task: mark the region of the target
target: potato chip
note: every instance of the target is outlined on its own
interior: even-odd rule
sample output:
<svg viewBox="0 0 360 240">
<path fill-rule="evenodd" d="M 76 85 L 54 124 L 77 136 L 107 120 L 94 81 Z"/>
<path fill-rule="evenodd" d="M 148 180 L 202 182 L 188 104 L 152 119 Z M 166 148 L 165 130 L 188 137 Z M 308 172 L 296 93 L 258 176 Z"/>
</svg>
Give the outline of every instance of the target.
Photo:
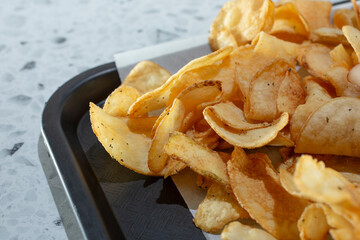
<svg viewBox="0 0 360 240">
<path fill-rule="evenodd" d="M 342 29 L 343 26 L 348 25 L 356 27 L 358 27 L 357 25 L 355 13 L 352 9 L 348 9 L 342 8 L 343 9 L 338 9 L 334 11 L 333 18 L 333 22 L 336 27 L 340 29 Z"/>
<path fill-rule="evenodd" d="M 360 26 L 360 12 L 359 7 L 356 0 L 351 0 L 351 1 L 353 5 L 353 9 L 355 14 L 355 18 L 356 20 L 357 26 Z"/>
<path fill-rule="evenodd" d="M 356 54 L 358 59 L 360 59 L 360 31 L 357 29 L 351 26 L 344 26 L 342 29 L 343 32 L 346 38 L 351 45 L 354 50 Z"/>
<path fill-rule="evenodd" d="M 276 138 L 271 141 L 271 142 L 267 144 L 270 146 L 278 146 L 291 147 L 295 145 L 294 141 L 292 141 L 290 134 L 291 133 L 285 133 L 280 131 L 276 137 Z"/>
<path fill-rule="evenodd" d="M 286 41 L 280 39 L 270 35 L 264 32 L 260 32 L 258 36 L 252 41 L 252 45 L 255 45 L 255 49 L 254 47 L 255 52 L 264 54 L 264 55 L 273 58 L 271 59 L 282 58 L 289 62 L 293 65 L 295 65 L 296 61 L 296 57 L 297 57 L 300 49 L 300 45 L 298 44 Z"/>
<path fill-rule="evenodd" d="M 229 143 L 235 146 L 252 149 L 264 146 L 270 142 L 275 139 L 279 131 L 284 128 L 287 124 L 289 119 L 289 115 L 287 113 L 283 113 L 280 118 L 274 121 L 270 126 L 262 128 L 255 129 L 244 131 L 239 131 L 239 129 L 230 128 L 218 119 L 216 117 L 211 111 L 211 110 L 206 108 L 204 111 L 204 116 L 206 120 L 209 124 L 219 136 Z"/>
<path fill-rule="evenodd" d="M 352 68 L 349 72 L 347 78 L 348 81 L 352 83 L 355 87 L 360 88 L 360 64 L 358 64 Z"/>
<path fill-rule="evenodd" d="M 345 219 L 342 221 L 349 222 L 346 232 L 355 233 L 354 235 L 359 236 L 360 230 L 360 191 L 351 183 L 339 173 L 329 168 L 325 168 L 324 162 L 318 162 L 308 155 L 304 155 L 297 161 L 296 168 L 294 175 L 294 183 L 300 191 L 303 196 L 313 201 L 320 202 L 328 204 L 335 213 L 341 215 Z M 328 225 L 331 225 L 330 221 Z"/>
<path fill-rule="evenodd" d="M 311 114 L 326 102 L 332 98 L 328 91 L 319 84 L 316 78 L 310 76 L 303 79 L 303 80 L 307 94 L 306 99 L 306 103 L 298 106 L 293 115 L 290 121 L 290 132 L 293 140 L 296 140 L 302 128 Z"/>
<path fill-rule="evenodd" d="M 251 217 L 274 236 L 281 239 L 297 239 L 299 234 L 297 227 L 297 222 L 302 212 L 308 203 L 307 201 L 293 196 L 286 191 L 280 184 L 277 174 L 270 161 L 265 154 L 256 154 L 247 156 L 245 152 L 241 149 L 236 147 L 232 155 L 232 159 L 228 163 L 227 167 L 231 186 L 236 197 L 242 207 L 247 210 Z"/>
<path fill-rule="evenodd" d="M 298 222 L 298 226 L 300 233 L 300 239 L 322 240 L 326 239 L 326 237 L 330 228 L 330 227 L 327 222 L 326 216 L 324 212 L 323 207 L 326 207 L 326 205 L 320 204 L 316 203 L 318 204 L 312 204 L 306 207 L 300 218 Z"/>
<path fill-rule="evenodd" d="M 140 96 L 138 91 L 134 88 L 130 86 L 126 86 L 122 85 L 121 86 L 114 90 L 107 98 L 104 104 L 103 110 L 108 114 L 112 116 L 119 117 L 125 117 L 127 114 L 127 112 L 130 107 L 139 97 Z"/>
<path fill-rule="evenodd" d="M 149 148 L 148 163 L 149 169 L 154 172 L 161 172 L 164 168 L 167 162 L 168 156 L 163 151 L 163 147 L 168 141 L 171 133 L 180 129 L 182 125 L 182 121 L 185 115 L 185 106 L 180 100 L 176 99 L 175 100 L 167 115 L 163 119 L 157 128 L 155 135 L 151 143 L 150 150 Z"/>
<path fill-rule="evenodd" d="M 221 158 L 218 153 L 207 148 L 201 145 L 190 138 L 179 132 L 174 132 L 171 136 L 169 142 L 165 145 L 164 150 L 171 158 L 181 161 L 185 163 L 195 172 L 211 179 L 227 187 L 229 183 L 226 171 L 226 165 Z"/>
<path fill-rule="evenodd" d="M 175 159 L 169 158 L 163 171 L 164 177 L 165 178 L 166 178 L 173 175 L 177 174 L 182 170 L 186 168 L 186 164 L 182 162 Z"/>
<path fill-rule="evenodd" d="M 212 184 L 212 181 L 205 177 L 199 174 L 197 174 L 197 176 L 196 183 L 199 188 L 204 189 L 209 189 Z"/>
<path fill-rule="evenodd" d="M 324 28 L 319 28 L 311 32 L 311 36 L 310 38 L 312 42 L 320 43 L 328 45 L 336 45 L 340 44 L 349 45 L 349 43 L 341 30 L 339 29 L 328 27 L 322 27 Z"/>
<path fill-rule="evenodd" d="M 165 107 L 171 93 L 171 89 L 176 86 L 177 92 L 180 92 L 188 86 L 194 84 L 184 85 L 182 82 L 182 77 L 187 73 L 194 70 L 204 67 L 209 66 L 215 66 L 223 61 L 222 60 L 232 52 L 232 47 L 228 47 L 217 51 L 210 54 L 193 60 L 187 64 L 181 69 L 176 73 L 169 78 L 162 86 L 156 89 L 141 96 L 130 108 L 128 112 L 129 116 L 141 116 L 151 111 L 159 109 Z M 218 73 L 215 70 L 214 74 Z M 200 80 L 206 80 L 205 78 Z"/>
<path fill-rule="evenodd" d="M 295 152 L 300 153 L 330 154 L 352 156 L 360 156 L 360 142 L 357 140 L 360 139 L 360 120 L 358 116 L 360 109 L 360 99 L 345 97 L 339 97 L 329 101 L 316 110 L 310 117 L 301 131 L 296 141 Z"/>
<path fill-rule="evenodd" d="M 319 28 L 324 27 L 331 27 L 330 20 L 330 14 L 332 6 L 332 3 L 327 1 L 307 0 L 294 0 L 296 6 L 302 15 L 303 15 L 309 26 L 311 31 L 313 31 Z"/>
<path fill-rule="evenodd" d="M 157 64 L 153 62 L 149 61 L 141 61 L 132 69 L 125 79 L 122 84 L 124 86 L 130 86 L 138 90 L 139 94 L 142 95 L 155 89 L 159 87 L 168 80 L 171 75 L 168 71 Z"/>
<path fill-rule="evenodd" d="M 106 114 L 101 108 L 90 102 L 90 117 L 93 131 L 107 152 L 122 165 L 138 173 L 145 175 L 159 176 L 162 173 L 153 173 L 148 167 L 147 160 L 151 139 L 142 134 L 139 134 L 131 132 L 126 123 L 119 118 Z"/>
<path fill-rule="evenodd" d="M 275 8 L 274 23 L 270 34 L 275 36 L 283 40 L 293 42 L 300 43 L 307 39 L 310 34 L 310 30 L 306 21 L 292 2 L 286 2 Z"/>
<path fill-rule="evenodd" d="M 196 226 L 204 231 L 211 233 L 219 233 L 227 223 L 242 218 L 249 218 L 249 214 L 240 206 L 236 199 L 233 198 L 231 194 L 229 194 L 221 184 L 213 183 L 208 190 L 205 198 L 200 204 L 197 210 L 195 215 L 194 222 Z"/>
<path fill-rule="evenodd" d="M 243 111 L 232 103 L 233 102 L 228 102 L 224 103 L 221 103 L 208 107 L 208 111 L 210 111 L 221 121 L 226 125 L 235 129 L 237 129 L 243 131 L 266 127 L 270 125 L 270 123 L 249 123 L 245 118 Z"/>
<path fill-rule="evenodd" d="M 295 69 L 291 65 L 285 61 L 280 59 L 273 62 L 256 75 L 254 79 L 251 81 L 249 89 L 249 95 L 245 102 L 244 109 L 245 117 L 248 119 L 258 121 L 265 121 L 272 122 L 281 112 L 279 111 L 289 111 L 291 114 L 296 106 L 300 104 L 304 101 L 304 91 L 302 87 L 300 78 L 297 74 Z M 290 94 L 294 93 L 298 98 L 290 95 Z"/>
<path fill-rule="evenodd" d="M 342 44 L 340 44 L 330 51 L 330 55 L 334 63 L 339 66 L 342 66 L 349 70 L 349 69 L 353 67 L 353 63 L 351 57 Z"/>
<path fill-rule="evenodd" d="M 236 240 L 240 239 L 253 240 L 277 240 L 272 235 L 263 230 L 246 225 L 243 224 L 237 221 L 234 221 L 227 225 L 224 229 L 221 234 L 221 239 L 224 240 Z"/>
<path fill-rule="evenodd" d="M 249 42 L 262 30 L 269 31 L 271 28 L 273 17 L 273 11 L 274 7 L 272 2 L 269 0 L 254 1 L 256 0 L 246 1 L 237 0 L 239 1 L 232 1 L 225 4 L 218 15 L 213 22 L 211 26 L 209 40 L 210 45 L 213 50 L 216 50 L 226 45 L 226 43 L 234 44 L 233 39 L 235 39 L 238 47 L 239 46 Z"/>
</svg>

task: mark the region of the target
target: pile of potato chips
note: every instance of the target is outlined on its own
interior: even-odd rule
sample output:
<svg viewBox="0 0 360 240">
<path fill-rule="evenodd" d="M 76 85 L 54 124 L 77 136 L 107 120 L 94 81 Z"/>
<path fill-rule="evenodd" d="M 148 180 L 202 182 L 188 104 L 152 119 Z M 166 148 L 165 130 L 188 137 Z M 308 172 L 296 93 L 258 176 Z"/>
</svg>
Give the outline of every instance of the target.
<svg viewBox="0 0 360 240">
<path fill-rule="evenodd" d="M 167 177 L 178 173 L 188 167 L 198 174 L 197 185 L 207 191 L 207 195 L 198 208 L 194 220 L 196 226 L 207 232 L 221 234 L 222 239 L 325 239 L 329 233 L 335 239 L 360 239 L 360 133 L 360 64 L 360 52 L 359 9 L 354 1 L 354 9 L 338 9 L 330 20 L 332 6 L 330 2 L 305 0 L 286 0 L 278 2 L 267 0 L 235 0 L 225 4 L 211 26 L 209 42 L 214 52 L 190 62 L 173 75 L 153 62 L 145 61 L 139 63 L 129 74 L 121 86 L 110 95 L 102 108 L 90 102 L 90 114 L 93 131 L 108 153 L 121 164 L 141 174 Z M 265 146 L 271 146 L 280 152 L 283 162 L 275 166 L 267 155 L 256 150 Z M 254 219 L 262 228 L 254 228 L 245 224 L 242 219 Z"/>
</svg>

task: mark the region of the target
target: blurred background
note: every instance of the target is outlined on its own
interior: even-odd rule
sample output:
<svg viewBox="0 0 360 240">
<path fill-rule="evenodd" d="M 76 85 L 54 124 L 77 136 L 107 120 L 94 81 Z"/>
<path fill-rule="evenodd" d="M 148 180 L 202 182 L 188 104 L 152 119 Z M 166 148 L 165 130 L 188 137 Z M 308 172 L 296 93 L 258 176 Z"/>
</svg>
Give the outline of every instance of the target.
<svg viewBox="0 0 360 240">
<path fill-rule="evenodd" d="M 85 0 L 72 1 L 68 0 L 57 1 L 53 0 L 3 0 L 0 9 L 0 161 L 0 239 L 67 239 L 62 220 L 59 215 L 38 157 L 37 146 L 40 133 L 41 114 L 45 103 L 54 91 L 72 77 L 90 68 L 113 61 L 113 54 L 173 40 L 189 38 L 208 33 L 210 25 L 222 6 L 226 1 L 222 0 L 218 1 L 204 0 L 200 1 L 186 0 L 181 1 L 169 0 L 112 0 L 107 1 Z"/>
</svg>

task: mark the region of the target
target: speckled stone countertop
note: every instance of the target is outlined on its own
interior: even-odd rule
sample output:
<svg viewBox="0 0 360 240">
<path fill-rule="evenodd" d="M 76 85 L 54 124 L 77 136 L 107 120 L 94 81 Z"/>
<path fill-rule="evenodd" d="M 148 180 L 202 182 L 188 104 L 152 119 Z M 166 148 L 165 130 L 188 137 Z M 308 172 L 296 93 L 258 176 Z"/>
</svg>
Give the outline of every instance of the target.
<svg viewBox="0 0 360 240">
<path fill-rule="evenodd" d="M 181 1 L 169 0 L 125 0 L 111 1 L 77 0 L 73 1 L 67 0 L 58 1 L 50 0 L 2 0 L 0 10 L 0 160 L 0 239 L 67 239 L 66 233 L 52 196 L 37 153 L 37 145 L 40 133 L 41 113 L 46 101 L 57 88 L 74 76 L 87 69 L 112 61 L 114 53 L 135 49 L 177 39 L 187 38 L 207 33 L 212 21 L 225 1 L 204 0 L 200 1 L 186 0 Z"/>
</svg>

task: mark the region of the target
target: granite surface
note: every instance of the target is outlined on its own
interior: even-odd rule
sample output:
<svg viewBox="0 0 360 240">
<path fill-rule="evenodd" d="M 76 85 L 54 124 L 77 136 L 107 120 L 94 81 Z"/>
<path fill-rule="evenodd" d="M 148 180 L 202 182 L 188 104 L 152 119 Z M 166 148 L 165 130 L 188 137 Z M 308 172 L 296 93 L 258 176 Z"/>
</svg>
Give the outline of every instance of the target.
<svg viewBox="0 0 360 240">
<path fill-rule="evenodd" d="M 187 38 L 207 33 L 212 21 L 225 1 L 204 0 L 200 1 L 186 0 L 181 1 L 169 0 L 123 0 L 113 1 L 77 0 L 73 1 L 67 0 L 58 1 L 52 0 L 2 0 L 0 10 L 0 162 L 0 239 L 66 239 L 63 222 L 59 215 L 38 157 L 37 147 L 40 131 L 41 113 L 46 101 L 56 89 L 76 74 L 98 65 L 112 61 L 114 53 L 135 49 L 177 39 Z"/>
</svg>

